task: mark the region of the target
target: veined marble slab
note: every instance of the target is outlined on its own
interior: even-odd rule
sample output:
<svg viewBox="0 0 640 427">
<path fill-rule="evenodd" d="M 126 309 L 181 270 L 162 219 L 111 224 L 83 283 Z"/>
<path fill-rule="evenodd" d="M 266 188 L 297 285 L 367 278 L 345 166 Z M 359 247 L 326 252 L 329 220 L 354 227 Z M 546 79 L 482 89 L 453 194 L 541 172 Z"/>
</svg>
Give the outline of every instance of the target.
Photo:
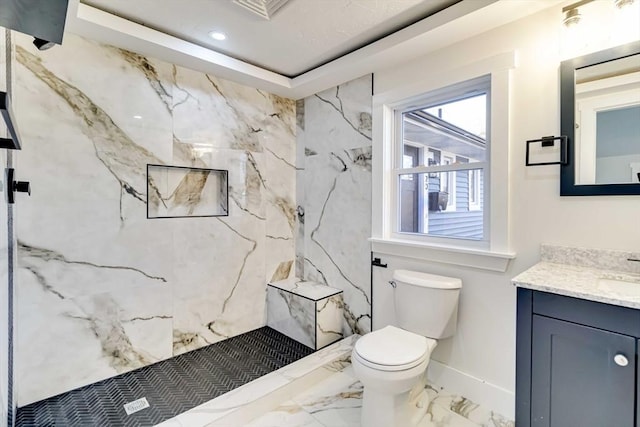
<svg viewBox="0 0 640 427">
<path fill-rule="evenodd" d="M 354 343 L 360 336 L 353 335 L 280 369 L 275 371 L 195 408 L 157 425 L 157 427 L 196 427 L 216 425 L 221 426 L 237 426 L 244 425 L 253 419 L 270 410 L 281 402 L 286 401 L 308 389 L 332 373 L 339 371 L 349 364 L 350 356 Z"/>
<path fill-rule="evenodd" d="M 10 340 L 15 348 L 15 338 L 14 317 L 9 318 L 9 313 L 14 312 L 15 302 L 14 286 L 9 286 L 13 281 L 7 260 L 15 255 L 9 250 L 8 219 L 9 221 L 6 199 L 4 195 L 0 201 L 0 224 L 3 224 L 0 234 L 0 277 L 0 299 L 2 303 L 0 307 L 0 317 L 3 321 L 0 330 L 0 418 L 10 425 L 15 417 L 15 411 L 10 410 L 15 407 L 15 401 L 9 401 L 9 396 L 15 397 L 15 381 L 10 385 L 8 378 L 9 371 L 14 369 L 15 362 L 11 366 L 10 361 L 15 361 L 15 352 L 11 349 Z M 7 75 L 9 70 L 6 58 L 11 56 L 11 30 L 3 29 L 0 33 L 0 91 L 11 93 L 10 82 Z M 8 165 L 8 157 L 13 158 L 14 154 L 10 154 L 12 150 L 0 150 L 0 164 L 3 169 Z M 3 119 L 0 122 L 0 137 L 8 138 L 10 136 Z M 7 415 L 13 413 L 14 415 L 7 417 Z M 12 310 L 8 309 L 11 305 Z"/>
<path fill-rule="evenodd" d="M 296 279 L 289 279 L 270 283 L 267 290 L 267 325 L 280 332 L 313 349 L 320 349 L 342 338 L 342 329 L 343 307 L 342 290 L 313 282 L 304 281 Z"/>
<path fill-rule="evenodd" d="M 303 193 L 303 199 L 298 200 L 298 240 L 296 251 L 297 273 L 307 280 L 323 283 L 343 290 L 344 309 L 342 330 L 345 335 L 353 333 L 362 334 L 371 331 L 370 246 L 368 239 L 371 234 L 371 146 L 372 76 L 367 75 L 311 96 L 298 103 L 297 119 L 298 137 L 297 166 L 302 169 L 298 175 L 298 194 Z"/>
<path fill-rule="evenodd" d="M 322 381 L 290 400 L 286 401 L 245 425 L 245 427 L 362 427 L 360 422 L 363 387 L 354 375 L 350 363 L 342 369 L 332 374 Z M 438 387 L 427 385 L 427 392 L 430 402 L 426 415 L 416 427 L 515 427 L 514 421 L 508 419 L 463 397 L 450 394 Z M 230 427 L 233 425 L 222 422 L 214 422 L 211 427 Z"/>
<path fill-rule="evenodd" d="M 200 407 L 160 424 L 159 427 L 197 427 L 206 425 L 212 427 L 360 427 L 361 405 L 363 387 L 354 375 L 350 360 L 351 349 L 358 337 L 351 336 L 329 347 L 212 401 Z M 427 385 L 426 390 L 430 398 L 427 414 L 417 427 L 515 427 L 514 422 L 461 396 L 451 394 L 434 385 Z M 323 358 L 329 363 L 322 368 L 318 368 L 318 356 Z M 288 384 L 284 384 L 281 377 L 292 379 Z"/>
<path fill-rule="evenodd" d="M 301 297 L 293 293 L 270 286 L 267 287 L 267 326 L 268 326 L 303 344 L 308 347 L 315 349 L 315 328 L 316 302 L 312 300 Z"/>
<path fill-rule="evenodd" d="M 156 165 L 147 165 L 147 218 L 162 218 L 208 216 L 228 216 L 228 193 L 227 170 L 217 170 L 198 168 Z"/>
<path fill-rule="evenodd" d="M 322 348 L 342 338 L 343 337 L 342 324 L 344 305 L 342 293 L 323 299 L 316 301 L 316 349 Z"/>
<path fill-rule="evenodd" d="M 282 290 L 293 293 L 314 301 L 317 301 L 337 294 L 343 292 L 341 289 L 336 289 L 321 283 L 302 280 L 295 278 L 289 278 L 291 279 L 270 282 L 269 285 Z"/>
<path fill-rule="evenodd" d="M 16 39 L 14 68 L 14 109 L 22 132 L 23 148 L 18 154 L 21 171 L 28 174 L 34 191 L 27 203 L 21 205 L 17 223 L 19 286 L 16 300 L 18 401 L 20 406 L 109 377 L 264 326 L 266 320 L 265 283 L 290 277 L 295 256 L 295 101 L 69 34 L 63 46 L 41 53 L 26 35 L 14 33 Z M 228 170 L 228 217 L 147 220 L 147 164 Z M 208 207 L 219 200 L 200 198 L 214 180 L 180 179 L 181 183 L 189 181 L 180 199 L 189 205 L 199 198 Z M 174 205 L 166 214 L 185 213 Z"/>
<path fill-rule="evenodd" d="M 512 283 L 519 287 L 610 304 L 640 309 L 640 274 L 622 273 L 618 271 L 542 261 L 512 279 Z M 615 282 L 621 282 L 618 286 Z"/>
</svg>

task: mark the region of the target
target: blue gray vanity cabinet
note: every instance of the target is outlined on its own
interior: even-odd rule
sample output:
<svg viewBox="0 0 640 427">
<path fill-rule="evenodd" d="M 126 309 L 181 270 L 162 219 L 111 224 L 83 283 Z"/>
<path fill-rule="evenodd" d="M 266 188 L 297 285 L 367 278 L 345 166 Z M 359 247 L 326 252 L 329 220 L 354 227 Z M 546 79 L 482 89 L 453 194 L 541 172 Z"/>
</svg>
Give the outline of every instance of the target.
<svg viewBox="0 0 640 427">
<path fill-rule="evenodd" d="M 606 304 L 521 288 L 518 288 L 517 336 L 516 353 L 516 427 L 640 427 L 640 422 L 637 418 L 640 381 L 637 357 L 640 334 L 640 310 Z"/>
</svg>

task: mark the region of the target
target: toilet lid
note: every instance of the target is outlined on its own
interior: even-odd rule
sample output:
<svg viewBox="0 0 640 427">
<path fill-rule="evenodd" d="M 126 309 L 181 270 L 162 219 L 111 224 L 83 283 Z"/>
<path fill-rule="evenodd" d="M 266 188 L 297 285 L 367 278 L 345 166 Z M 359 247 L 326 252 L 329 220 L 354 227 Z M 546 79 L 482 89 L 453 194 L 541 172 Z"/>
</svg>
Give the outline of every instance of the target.
<svg viewBox="0 0 640 427">
<path fill-rule="evenodd" d="M 365 335 L 358 340 L 355 345 L 355 350 L 360 357 L 376 365 L 389 366 L 393 366 L 410 365 L 424 357 L 428 350 L 428 345 L 427 338 L 392 326 L 388 326 L 384 328 Z"/>
</svg>

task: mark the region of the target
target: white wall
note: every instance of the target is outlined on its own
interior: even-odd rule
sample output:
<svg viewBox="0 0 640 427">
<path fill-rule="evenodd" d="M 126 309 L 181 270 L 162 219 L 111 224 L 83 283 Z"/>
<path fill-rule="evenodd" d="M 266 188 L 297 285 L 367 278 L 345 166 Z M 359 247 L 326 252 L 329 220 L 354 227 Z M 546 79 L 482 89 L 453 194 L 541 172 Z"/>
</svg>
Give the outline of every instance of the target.
<svg viewBox="0 0 640 427">
<path fill-rule="evenodd" d="M 626 250 L 637 250 L 640 245 L 640 228 L 637 223 L 640 212 L 640 196 L 584 197 L 559 197 L 559 166 L 525 167 L 525 140 L 559 134 L 559 65 L 562 58 L 580 55 L 585 51 L 571 53 L 563 39 L 560 7 L 554 7 L 444 49 L 402 66 L 398 64 L 374 74 L 375 95 L 415 82 L 417 78 L 428 78 L 430 70 L 455 69 L 505 52 L 516 51 L 519 65 L 511 73 L 509 160 L 509 196 L 511 249 L 518 254 L 504 274 L 442 264 L 412 261 L 382 255 L 383 262 L 390 262 L 387 270 L 375 269 L 373 291 L 374 325 L 376 321 L 376 306 L 386 300 L 380 296 L 394 268 L 409 268 L 463 278 L 463 289 L 461 295 L 458 334 L 453 338 L 439 343 L 432 358 L 449 367 L 494 386 L 497 395 L 510 400 L 515 386 L 515 328 L 516 292 L 509 279 L 539 261 L 540 243 L 546 243 Z M 596 41 L 588 46 L 593 51 L 609 47 L 606 41 Z M 501 404 L 505 415 L 513 415 L 513 400 Z M 473 399 L 465 390 L 456 390 Z M 483 400 L 479 392 L 476 400 Z"/>
<path fill-rule="evenodd" d="M 632 155 L 601 157 L 596 159 L 596 183 L 613 183 L 638 182 L 638 178 L 632 175 L 632 164 L 636 163 L 640 163 L 640 154 L 632 154 Z"/>
</svg>

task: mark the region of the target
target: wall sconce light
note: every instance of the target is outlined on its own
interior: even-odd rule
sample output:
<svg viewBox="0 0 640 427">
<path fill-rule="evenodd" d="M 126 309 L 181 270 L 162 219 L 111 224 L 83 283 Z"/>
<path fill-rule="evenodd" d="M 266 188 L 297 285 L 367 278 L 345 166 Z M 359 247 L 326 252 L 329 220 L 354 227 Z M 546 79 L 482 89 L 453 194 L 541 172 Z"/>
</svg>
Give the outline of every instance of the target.
<svg viewBox="0 0 640 427">
<path fill-rule="evenodd" d="M 562 11 L 564 14 L 563 23 L 567 28 L 577 25 L 580 21 L 582 17 L 578 8 L 595 0 L 582 0 L 575 3 L 569 5 L 563 8 Z"/>
<path fill-rule="evenodd" d="M 595 0 L 582 0 L 575 3 L 569 5 L 563 8 L 562 11 L 564 13 L 563 24 L 567 27 L 571 27 L 579 23 L 582 16 L 579 11 L 579 7 L 585 5 L 594 1 Z M 633 4 L 636 0 L 613 0 L 613 3 L 617 8 L 622 9 L 627 7 Z"/>
<path fill-rule="evenodd" d="M 563 20 L 563 24 L 567 27 L 570 27 L 576 25 L 580 22 L 581 18 L 581 14 L 579 12 L 578 8 L 572 8 L 574 9 L 570 9 L 565 12 L 565 16 Z"/>
<path fill-rule="evenodd" d="M 635 0 L 614 0 L 614 5 L 621 9 L 631 5 L 633 4 Z"/>
</svg>

